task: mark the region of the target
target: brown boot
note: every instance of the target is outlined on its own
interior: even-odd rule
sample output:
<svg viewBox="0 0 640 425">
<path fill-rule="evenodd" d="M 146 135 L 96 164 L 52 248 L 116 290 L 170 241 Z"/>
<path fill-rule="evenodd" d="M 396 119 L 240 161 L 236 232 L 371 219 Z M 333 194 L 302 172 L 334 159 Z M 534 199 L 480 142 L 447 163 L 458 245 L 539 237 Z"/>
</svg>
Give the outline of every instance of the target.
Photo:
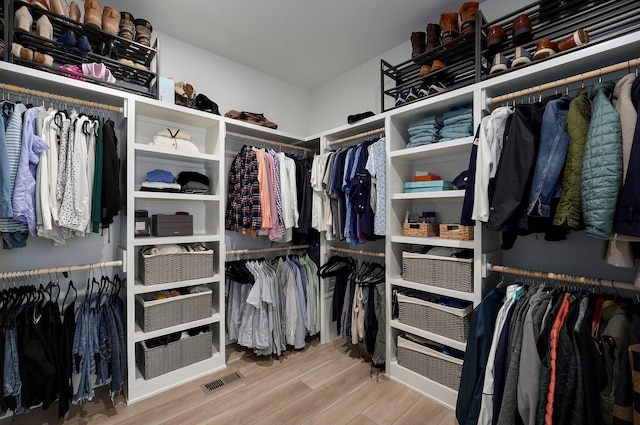
<svg viewBox="0 0 640 425">
<path fill-rule="evenodd" d="M 440 38 L 442 43 L 445 44 L 451 41 L 455 38 L 459 36 L 460 32 L 458 22 L 458 13 L 454 12 L 450 12 L 446 13 L 443 13 L 440 18 L 439 23 L 441 29 L 441 33 Z"/>
<path fill-rule="evenodd" d="M 426 36 L 425 32 L 412 32 L 410 40 L 412 45 L 412 50 L 411 57 L 413 58 L 425 52 L 425 42 Z"/>
<path fill-rule="evenodd" d="M 426 49 L 429 50 L 434 48 L 440 45 L 440 34 L 441 30 L 439 24 L 429 23 L 427 26 L 427 33 L 426 31 L 427 36 Z"/>
<path fill-rule="evenodd" d="M 466 2 L 461 6 L 459 10 L 461 25 L 460 29 L 461 29 L 462 34 L 472 33 L 475 29 L 476 13 L 479 7 L 479 2 Z"/>
</svg>

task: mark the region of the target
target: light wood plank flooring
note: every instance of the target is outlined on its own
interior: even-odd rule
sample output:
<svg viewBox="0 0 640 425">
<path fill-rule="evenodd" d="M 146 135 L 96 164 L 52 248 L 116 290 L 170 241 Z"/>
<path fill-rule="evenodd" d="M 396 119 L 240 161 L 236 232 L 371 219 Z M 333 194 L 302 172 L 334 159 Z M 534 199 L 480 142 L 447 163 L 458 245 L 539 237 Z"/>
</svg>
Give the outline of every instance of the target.
<svg viewBox="0 0 640 425">
<path fill-rule="evenodd" d="M 312 339 L 303 350 L 288 352 L 279 358 L 258 357 L 236 345 L 227 346 L 227 369 L 128 406 L 121 395 L 113 405 L 103 388 L 98 389 L 94 400 L 81 406 L 73 406 L 65 421 L 57 420 L 55 403 L 45 412 L 37 409 L 27 414 L 0 421 L 0 425 L 10 424 L 52 424 L 105 425 L 126 424 L 147 425 L 210 424 L 299 425 L 325 424 L 376 425 L 456 425 L 454 412 L 380 375 L 380 382 L 370 378 L 370 366 L 360 348 L 340 339 L 321 345 L 318 339 Z M 208 394 L 203 393 L 200 385 L 238 370 L 244 377 Z"/>
</svg>

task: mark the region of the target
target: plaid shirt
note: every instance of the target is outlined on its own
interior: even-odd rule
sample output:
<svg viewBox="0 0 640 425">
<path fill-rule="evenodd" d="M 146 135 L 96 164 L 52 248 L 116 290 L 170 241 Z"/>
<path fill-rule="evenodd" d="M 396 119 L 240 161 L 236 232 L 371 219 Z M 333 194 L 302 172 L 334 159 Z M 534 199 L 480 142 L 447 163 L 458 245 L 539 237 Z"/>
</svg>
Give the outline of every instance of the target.
<svg viewBox="0 0 640 425">
<path fill-rule="evenodd" d="M 251 148 L 245 145 L 232 161 L 228 176 L 228 184 L 227 203 L 225 217 L 225 229 L 229 230 L 238 231 L 242 228 L 250 228 L 259 229 L 261 222 L 261 210 L 259 193 L 258 172 L 258 167 L 256 155 Z"/>
</svg>

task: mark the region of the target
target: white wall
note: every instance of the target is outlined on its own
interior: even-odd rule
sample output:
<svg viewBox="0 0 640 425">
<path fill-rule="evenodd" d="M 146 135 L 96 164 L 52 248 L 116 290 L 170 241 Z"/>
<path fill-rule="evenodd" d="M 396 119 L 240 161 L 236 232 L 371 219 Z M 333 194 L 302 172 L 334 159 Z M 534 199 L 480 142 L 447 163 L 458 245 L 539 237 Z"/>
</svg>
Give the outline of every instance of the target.
<svg viewBox="0 0 640 425">
<path fill-rule="evenodd" d="M 316 134 L 345 124 L 348 115 L 370 110 L 377 114 L 381 112 L 381 99 L 380 58 L 393 65 L 395 65 L 410 59 L 411 45 L 409 39 L 412 29 L 407 29 L 407 42 L 400 45 L 313 90 L 311 94 L 309 134 Z M 508 13 L 530 4 L 530 0 L 488 0 L 481 3 L 480 8 L 488 21 L 492 21 Z M 438 17 L 434 17 L 428 22 L 437 22 Z M 387 108 L 391 105 L 388 99 Z"/>
<path fill-rule="evenodd" d="M 222 116 L 231 109 L 262 113 L 270 120 L 278 124 L 278 130 L 305 137 L 308 133 L 308 114 L 311 95 L 308 91 L 235 62 L 193 46 L 173 37 L 157 32 L 160 42 L 160 75 L 192 84 L 198 93 L 202 93 L 218 104 Z"/>
</svg>

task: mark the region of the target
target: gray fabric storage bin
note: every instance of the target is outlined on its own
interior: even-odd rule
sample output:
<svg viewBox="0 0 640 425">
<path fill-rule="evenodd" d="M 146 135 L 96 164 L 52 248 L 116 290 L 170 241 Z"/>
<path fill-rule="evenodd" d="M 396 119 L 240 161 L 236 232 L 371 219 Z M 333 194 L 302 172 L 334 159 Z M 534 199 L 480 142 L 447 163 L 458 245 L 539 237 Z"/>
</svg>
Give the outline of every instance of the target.
<svg viewBox="0 0 640 425">
<path fill-rule="evenodd" d="M 413 297 L 398 293 L 397 298 L 399 309 L 399 313 L 398 320 L 402 323 L 458 341 L 462 342 L 466 342 L 468 334 L 471 314 L 473 307 L 471 304 L 463 309 L 445 306 Z"/>
<path fill-rule="evenodd" d="M 435 286 L 468 293 L 473 292 L 473 259 L 458 258 L 406 252 L 403 252 L 403 272 L 402 276 L 404 280 Z"/>
<path fill-rule="evenodd" d="M 144 332 L 148 332 L 207 318 L 211 316 L 212 312 L 212 291 L 210 288 L 202 287 L 205 291 L 157 300 L 145 301 L 141 295 L 136 295 L 136 321 Z"/>
<path fill-rule="evenodd" d="M 208 331 L 197 335 L 188 337 L 168 344 L 152 348 L 147 348 L 144 342 L 136 344 L 136 362 L 142 374 L 145 379 L 151 379 L 161 375 L 209 358 L 212 356 L 212 332 Z"/>
<path fill-rule="evenodd" d="M 211 277 L 214 275 L 213 266 L 213 250 L 192 252 L 164 254 L 143 254 L 141 249 L 138 253 L 138 276 L 144 285 L 150 285 Z"/>
<path fill-rule="evenodd" d="M 399 365 L 452 389 L 457 391 L 459 387 L 461 376 L 463 360 L 452 357 L 399 336 L 397 342 L 397 357 Z"/>
</svg>

